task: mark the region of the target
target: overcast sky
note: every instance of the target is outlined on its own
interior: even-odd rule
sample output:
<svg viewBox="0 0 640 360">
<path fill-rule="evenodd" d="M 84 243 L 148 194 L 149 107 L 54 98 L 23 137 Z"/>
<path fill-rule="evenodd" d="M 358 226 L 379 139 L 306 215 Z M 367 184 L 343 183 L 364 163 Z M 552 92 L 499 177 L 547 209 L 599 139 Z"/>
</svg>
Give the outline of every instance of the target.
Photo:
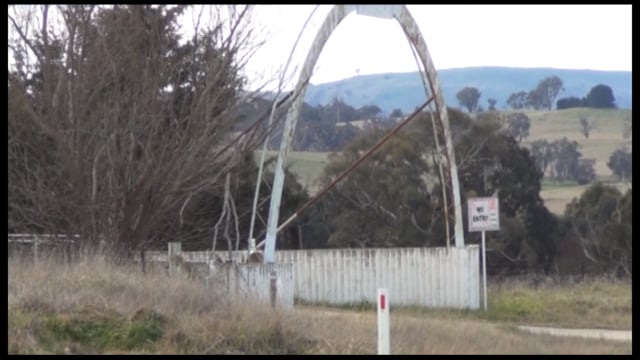
<svg viewBox="0 0 640 360">
<path fill-rule="evenodd" d="M 615 70 L 632 71 L 632 16 L 631 5 L 407 5 L 420 27 L 436 69 L 479 66 L 546 67 L 570 69 Z M 313 84 L 325 83 L 360 75 L 393 72 L 409 72 L 419 70 L 399 24 L 394 20 L 368 17 L 352 12 L 335 30 L 324 47 L 311 80 Z M 257 5 L 254 11 L 254 26 L 258 29 L 257 35 L 267 42 L 250 60 L 246 73 L 253 88 L 276 76 L 284 65 L 304 24 L 316 5 Z M 320 5 L 302 34 L 286 76 L 289 80 L 289 89 L 293 85 L 318 29 L 333 5 Z M 193 28 L 193 12 L 182 17 L 183 29 Z M 200 6 L 191 9 L 197 13 Z"/>
<path fill-rule="evenodd" d="M 632 35 L 632 5 L 407 5 L 423 34 L 436 69 L 478 66 L 543 67 L 570 69 L 619 70 L 631 71 Z M 397 21 L 366 17 L 353 12 L 340 24 L 323 49 L 311 81 L 314 85 L 359 75 L 392 72 L 410 72 L 418 69 L 409 46 Z M 260 49 L 250 62 L 249 74 L 272 75 L 284 64 L 304 23 L 316 5 L 258 5 L 255 12 L 256 24 L 263 28 L 262 34 L 269 34 L 266 45 Z M 300 67 L 322 22 L 333 5 L 320 5 L 298 44 L 289 73 L 293 74 L 293 66 Z"/>
</svg>

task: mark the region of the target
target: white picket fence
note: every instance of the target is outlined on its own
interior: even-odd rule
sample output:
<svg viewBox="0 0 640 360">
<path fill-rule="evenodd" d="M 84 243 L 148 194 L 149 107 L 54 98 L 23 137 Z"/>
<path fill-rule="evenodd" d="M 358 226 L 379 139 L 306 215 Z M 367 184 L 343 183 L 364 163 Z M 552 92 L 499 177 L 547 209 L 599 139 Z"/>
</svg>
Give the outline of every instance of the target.
<svg viewBox="0 0 640 360">
<path fill-rule="evenodd" d="M 294 280 L 292 264 L 243 264 L 234 269 L 227 266 L 222 274 L 225 279 L 224 283 L 227 287 L 227 293 L 241 297 L 245 297 L 250 296 L 257 300 L 263 300 L 271 305 L 281 307 L 287 309 L 292 309 L 294 305 Z"/>
<path fill-rule="evenodd" d="M 10 257 L 17 255 L 33 259 L 33 261 L 37 261 L 41 253 L 50 256 L 55 254 L 69 262 L 75 254 L 75 244 L 79 239 L 79 235 L 75 235 L 70 237 L 66 235 L 50 234 L 8 234 L 8 245 L 7 249 Z"/>
<path fill-rule="evenodd" d="M 292 264 L 293 296 L 299 300 L 312 303 L 323 303 L 336 305 L 366 302 L 375 303 L 377 288 L 387 288 L 397 305 L 412 305 L 441 308 L 479 309 L 480 303 L 479 246 L 469 245 L 463 248 L 405 248 L 296 250 L 276 251 L 277 264 Z M 182 261 L 207 264 L 212 253 L 206 251 L 182 252 Z M 145 253 L 145 261 L 168 261 L 168 253 L 161 251 L 149 251 Z M 241 262 L 248 256 L 246 251 L 231 253 L 234 259 Z M 221 259 L 228 259 L 230 252 L 218 251 L 214 254 Z"/>
<path fill-rule="evenodd" d="M 276 292 L 279 303 L 288 307 L 293 305 L 293 298 L 311 303 L 323 303 L 335 305 L 352 304 L 363 302 L 375 303 L 377 288 L 386 288 L 392 296 L 396 305 L 412 305 L 439 308 L 479 309 L 480 303 L 479 246 L 469 245 L 462 248 L 405 248 L 286 250 L 276 251 L 277 265 L 245 264 L 233 271 L 229 268 L 219 267 L 218 271 L 227 279 L 224 283 L 234 291 L 244 293 L 253 292 L 264 298 L 264 294 L 272 293 L 271 271 L 276 269 L 278 288 Z M 71 243 L 74 239 L 65 239 L 58 236 L 32 236 L 21 235 L 9 235 L 9 243 L 28 243 L 32 245 L 33 257 L 38 258 L 38 244 Z M 212 252 L 205 251 L 181 252 L 182 261 L 189 263 L 199 263 L 207 269 Z M 168 251 L 146 251 L 144 257 L 146 262 L 168 262 Z M 238 251 L 230 254 L 236 262 L 244 263 L 248 255 L 247 251 Z M 213 255 L 224 261 L 229 259 L 229 251 L 216 251 Z"/>
</svg>

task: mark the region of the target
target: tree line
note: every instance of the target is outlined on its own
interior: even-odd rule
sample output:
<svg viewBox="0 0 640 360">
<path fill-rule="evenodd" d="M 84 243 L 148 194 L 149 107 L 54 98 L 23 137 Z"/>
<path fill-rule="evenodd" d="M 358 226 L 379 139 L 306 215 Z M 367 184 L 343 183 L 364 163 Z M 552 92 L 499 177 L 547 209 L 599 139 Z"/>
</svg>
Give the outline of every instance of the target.
<svg viewBox="0 0 640 360">
<path fill-rule="evenodd" d="M 536 110 L 540 110 L 544 109 L 551 110 L 554 105 L 559 110 L 576 107 L 607 108 L 615 108 L 615 98 L 612 89 L 607 85 L 603 84 L 599 84 L 591 88 L 584 98 L 580 98 L 572 96 L 556 100 L 561 92 L 564 91 L 563 82 L 559 77 L 554 75 L 540 80 L 536 87 L 528 91 L 521 91 L 512 93 L 506 100 L 506 105 L 513 110 L 531 109 Z M 471 86 L 466 86 L 455 95 L 461 107 L 471 113 L 486 110 L 480 105 L 481 91 L 475 87 Z M 488 111 L 495 110 L 496 99 L 488 98 Z"/>
<path fill-rule="evenodd" d="M 532 150 L 522 146 L 507 130 L 498 113 L 482 113 L 474 120 L 464 113 L 450 108 L 449 115 L 458 165 L 462 204 L 470 197 L 498 195 L 500 202 L 500 231 L 488 235 L 490 274 L 534 271 L 551 272 L 558 255 L 558 248 L 575 240 L 589 255 L 589 262 L 599 269 L 627 274 L 631 272 L 630 241 L 631 190 L 623 195 L 617 188 L 595 183 L 578 199 L 568 205 L 564 215 L 558 216 L 549 211 L 539 195 L 545 167 L 554 167 L 557 181 L 583 176 L 594 176 L 593 168 L 575 168 L 575 160 L 581 157 L 575 143 L 564 138 L 553 142 L 547 147 L 537 146 Z M 433 138 L 430 114 L 424 113 L 339 184 L 318 204 L 313 216 L 317 219 L 303 231 L 316 239 L 313 247 L 359 247 L 442 246 L 446 244 L 443 213 L 442 190 L 438 175 L 437 156 L 433 142 L 424 140 Z M 382 129 L 364 135 L 348 145 L 344 151 L 333 153 L 320 181 L 326 185 L 382 136 Z M 478 242 L 478 233 L 468 233 L 466 220 L 464 224 L 466 242 Z M 463 219 L 467 209 L 463 206 Z M 551 151 L 545 159 L 545 151 Z"/>
<path fill-rule="evenodd" d="M 556 108 L 559 110 L 577 107 L 584 107 L 608 109 L 609 108 L 616 108 L 615 99 L 612 89 L 607 85 L 603 84 L 599 84 L 593 87 L 592 87 L 588 94 L 583 98 L 573 97 L 562 98 L 557 101 Z"/>
</svg>

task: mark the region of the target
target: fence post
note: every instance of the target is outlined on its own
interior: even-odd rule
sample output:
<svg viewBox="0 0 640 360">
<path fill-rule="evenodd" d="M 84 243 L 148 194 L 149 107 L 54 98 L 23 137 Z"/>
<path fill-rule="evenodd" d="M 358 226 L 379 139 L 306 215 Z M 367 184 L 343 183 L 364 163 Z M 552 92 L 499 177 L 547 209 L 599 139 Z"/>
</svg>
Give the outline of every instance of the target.
<svg viewBox="0 0 640 360">
<path fill-rule="evenodd" d="M 277 275 L 275 267 L 271 269 L 270 274 L 270 298 L 271 306 L 274 307 L 276 306 L 277 296 L 278 296 L 277 291 Z"/>
<path fill-rule="evenodd" d="M 168 245 L 169 274 L 170 277 L 173 277 L 181 275 L 182 260 L 181 251 L 181 242 L 169 242 Z"/>
<path fill-rule="evenodd" d="M 142 250 L 140 251 L 141 267 L 142 273 L 144 274 L 146 273 L 146 269 L 145 254 L 144 250 Z"/>
<path fill-rule="evenodd" d="M 38 246 L 39 240 L 36 236 L 34 239 L 34 247 L 33 245 L 34 253 L 34 264 L 37 263 L 38 259 Z"/>
</svg>

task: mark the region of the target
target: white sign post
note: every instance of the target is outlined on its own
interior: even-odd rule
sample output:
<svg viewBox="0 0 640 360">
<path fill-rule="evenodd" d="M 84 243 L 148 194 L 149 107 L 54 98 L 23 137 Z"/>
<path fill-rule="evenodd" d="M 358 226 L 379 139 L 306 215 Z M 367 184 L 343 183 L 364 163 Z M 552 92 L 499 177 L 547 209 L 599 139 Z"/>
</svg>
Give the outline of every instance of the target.
<svg viewBox="0 0 640 360">
<path fill-rule="evenodd" d="M 485 231 L 494 231 L 499 230 L 499 202 L 497 197 L 485 197 L 481 198 L 472 198 L 468 199 L 468 216 L 469 232 L 478 231 L 482 231 L 482 252 L 483 274 L 483 289 L 484 309 L 487 310 L 486 256 Z"/>
<path fill-rule="evenodd" d="M 389 309 L 389 304 L 387 294 L 387 289 L 379 288 L 378 291 L 378 309 L 377 313 L 378 317 L 378 355 L 390 355 L 390 332 Z"/>
</svg>

